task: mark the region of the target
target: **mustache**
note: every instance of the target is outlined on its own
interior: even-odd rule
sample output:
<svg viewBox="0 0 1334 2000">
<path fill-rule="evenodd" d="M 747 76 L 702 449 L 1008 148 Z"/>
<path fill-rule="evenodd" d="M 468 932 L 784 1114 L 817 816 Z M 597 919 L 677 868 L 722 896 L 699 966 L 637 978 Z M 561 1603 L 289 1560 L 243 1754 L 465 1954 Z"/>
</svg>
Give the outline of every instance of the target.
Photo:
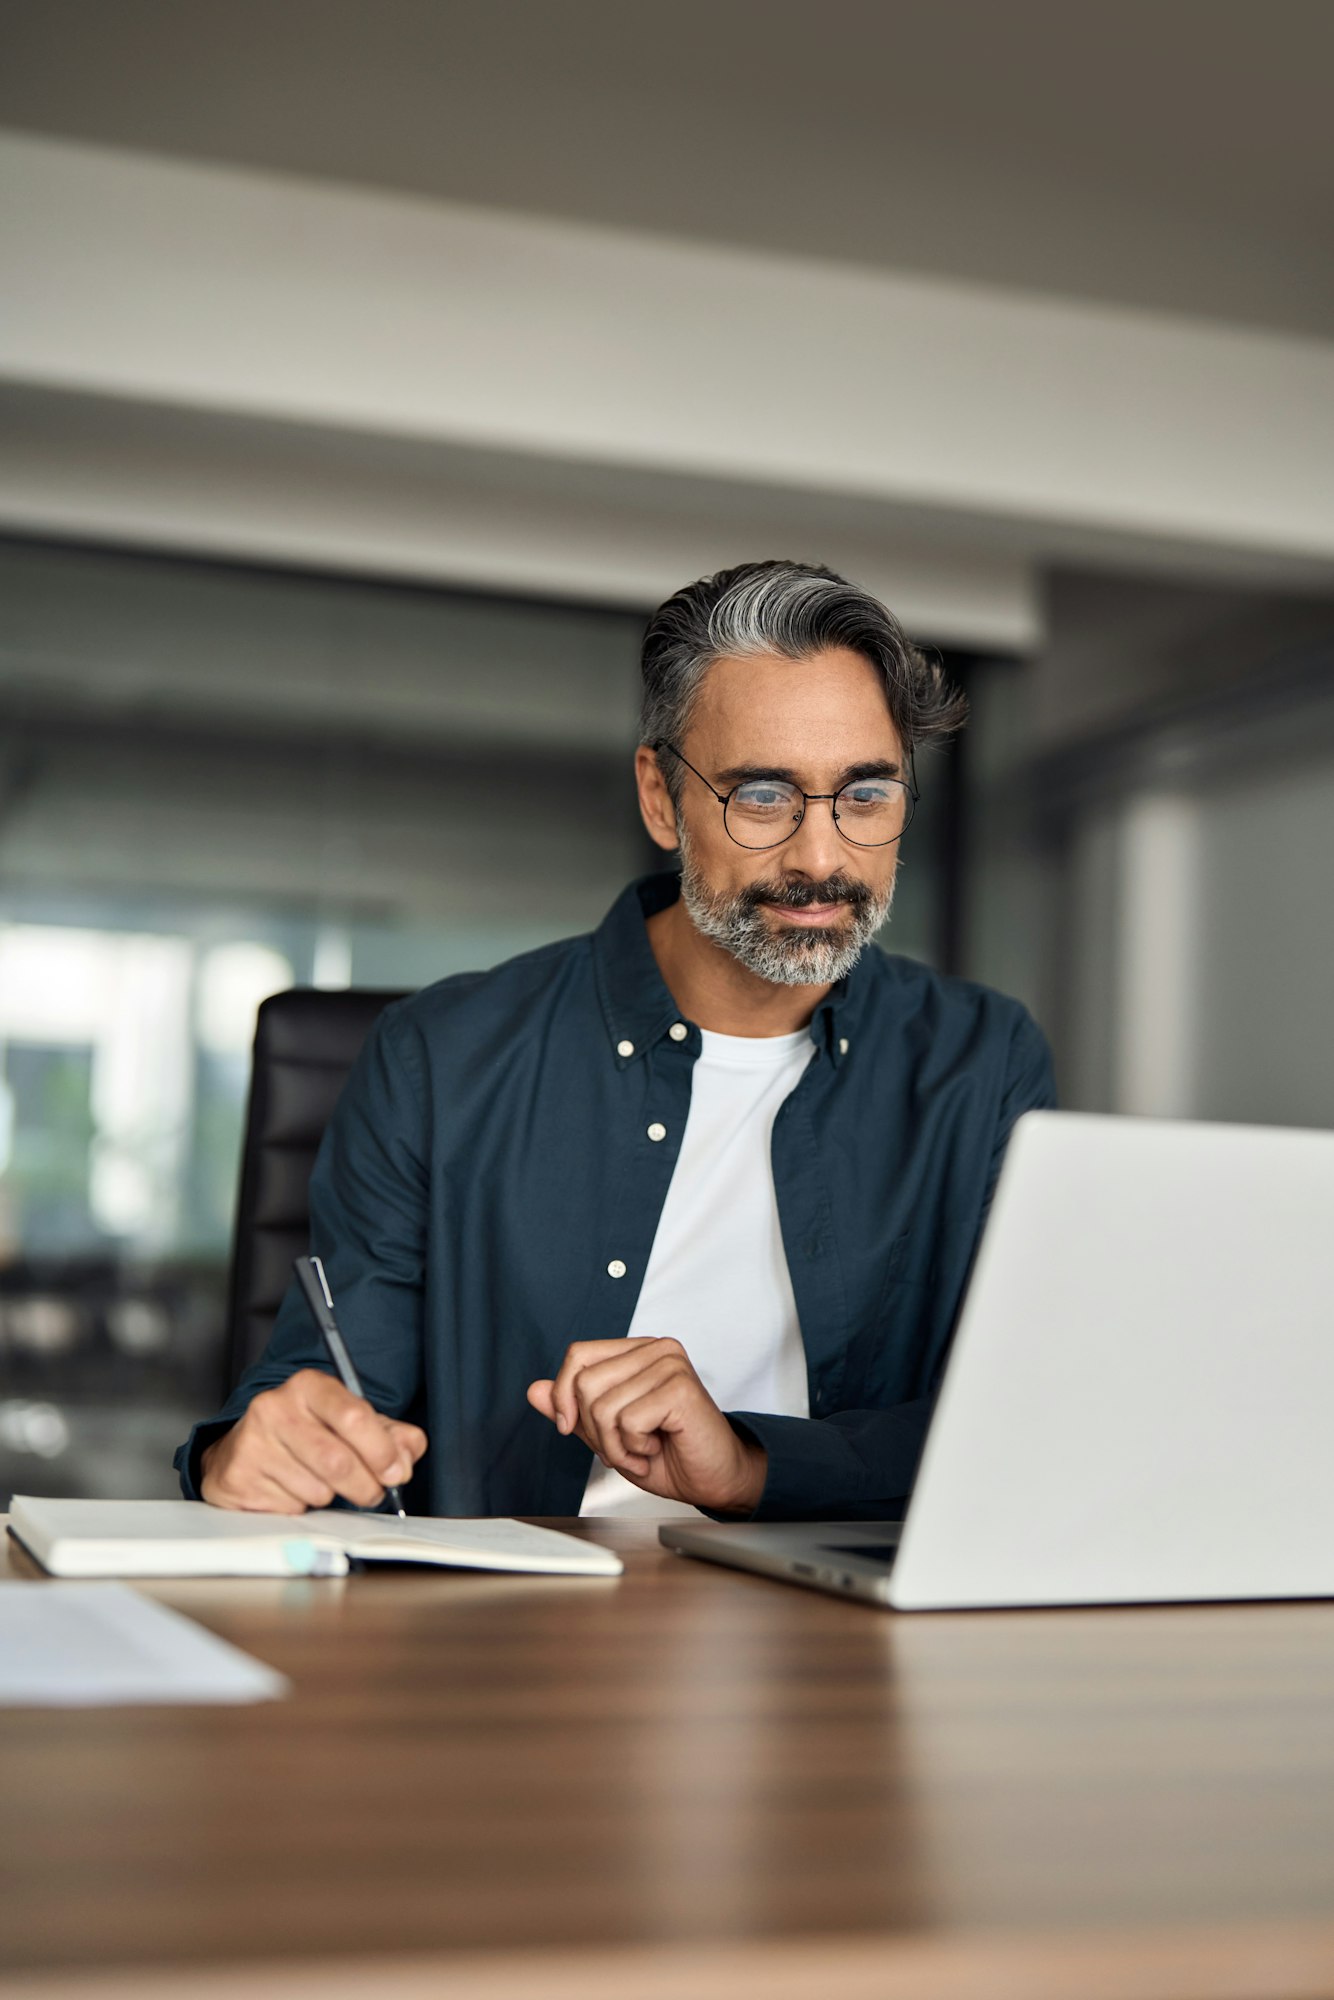
<svg viewBox="0 0 1334 2000">
<path fill-rule="evenodd" d="M 798 909 L 818 905 L 845 903 L 858 912 L 872 901 L 870 889 L 864 884 L 840 874 L 815 883 L 793 880 L 771 884 L 755 883 L 743 890 L 737 900 L 748 909 L 753 910 L 766 905 L 781 908 Z"/>
</svg>

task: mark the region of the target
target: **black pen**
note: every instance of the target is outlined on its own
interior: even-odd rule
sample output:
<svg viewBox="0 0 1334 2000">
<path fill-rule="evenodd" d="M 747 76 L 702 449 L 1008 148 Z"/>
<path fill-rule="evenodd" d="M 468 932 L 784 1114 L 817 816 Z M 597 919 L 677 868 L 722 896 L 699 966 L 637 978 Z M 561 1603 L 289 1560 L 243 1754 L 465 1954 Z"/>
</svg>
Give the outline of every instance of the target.
<svg viewBox="0 0 1334 2000">
<path fill-rule="evenodd" d="M 333 1300 L 321 1260 L 316 1256 L 299 1257 L 294 1260 L 295 1273 L 340 1379 L 351 1394 L 363 1400 L 367 1399 L 336 1320 Z M 406 1518 L 400 1491 L 395 1484 L 385 1488 L 388 1499 L 400 1518 Z"/>
</svg>

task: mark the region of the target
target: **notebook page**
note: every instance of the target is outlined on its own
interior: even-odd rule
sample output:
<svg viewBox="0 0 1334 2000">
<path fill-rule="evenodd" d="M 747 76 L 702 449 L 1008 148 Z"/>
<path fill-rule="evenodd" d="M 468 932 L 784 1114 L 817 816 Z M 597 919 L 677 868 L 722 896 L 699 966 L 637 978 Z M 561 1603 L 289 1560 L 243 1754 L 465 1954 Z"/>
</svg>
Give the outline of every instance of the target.
<svg viewBox="0 0 1334 2000">
<path fill-rule="evenodd" d="M 349 1555 L 364 1559 L 396 1559 L 441 1563 L 459 1566 L 558 1574 L 611 1576 L 620 1574 L 624 1566 L 613 1552 L 579 1537 L 501 1517 L 467 1518 L 414 1517 L 405 1520 L 392 1515 L 353 1515 L 314 1511 L 303 1519 L 305 1527 L 316 1536 L 339 1532 Z"/>
</svg>

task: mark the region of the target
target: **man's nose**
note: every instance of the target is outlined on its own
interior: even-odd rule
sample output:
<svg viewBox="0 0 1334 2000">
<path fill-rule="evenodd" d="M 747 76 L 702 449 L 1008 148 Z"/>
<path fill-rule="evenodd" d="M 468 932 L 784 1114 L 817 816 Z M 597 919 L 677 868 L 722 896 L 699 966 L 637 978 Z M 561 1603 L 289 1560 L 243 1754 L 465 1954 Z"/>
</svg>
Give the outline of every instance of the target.
<svg viewBox="0 0 1334 2000">
<path fill-rule="evenodd" d="M 818 881 L 836 874 L 848 859 L 848 845 L 840 834 L 833 816 L 833 802 L 822 797 L 808 802 L 801 823 L 782 849 L 785 864 L 806 874 Z"/>
</svg>

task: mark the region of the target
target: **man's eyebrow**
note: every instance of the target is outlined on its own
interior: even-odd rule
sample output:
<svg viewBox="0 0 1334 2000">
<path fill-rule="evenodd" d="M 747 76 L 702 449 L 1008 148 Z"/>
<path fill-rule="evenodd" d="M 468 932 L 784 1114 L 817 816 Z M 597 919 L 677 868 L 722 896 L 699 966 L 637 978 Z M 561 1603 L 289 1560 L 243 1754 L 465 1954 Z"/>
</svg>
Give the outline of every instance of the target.
<svg viewBox="0 0 1334 2000">
<path fill-rule="evenodd" d="M 773 764 L 750 764 L 730 767 L 715 774 L 715 782 L 721 790 L 730 790 L 741 784 L 764 779 L 780 779 L 804 789 L 794 769 Z M 846 767 L 838 777 L 832 789 L 837 790 L 856 780 L 880 777 L 897 778 L 901 776 L 901 766 L 890 760 L 873 760 Z"/>
<path fill-rule="evenodd" d="M 849 767 L 842 773 L 838 783 L 840 787 L 852 781 L 879 777 L 892 778 L 900 778 L 902 774 L 901 766 L 896 762 L 889 760 L 874 760 Z"/>
</svg>

